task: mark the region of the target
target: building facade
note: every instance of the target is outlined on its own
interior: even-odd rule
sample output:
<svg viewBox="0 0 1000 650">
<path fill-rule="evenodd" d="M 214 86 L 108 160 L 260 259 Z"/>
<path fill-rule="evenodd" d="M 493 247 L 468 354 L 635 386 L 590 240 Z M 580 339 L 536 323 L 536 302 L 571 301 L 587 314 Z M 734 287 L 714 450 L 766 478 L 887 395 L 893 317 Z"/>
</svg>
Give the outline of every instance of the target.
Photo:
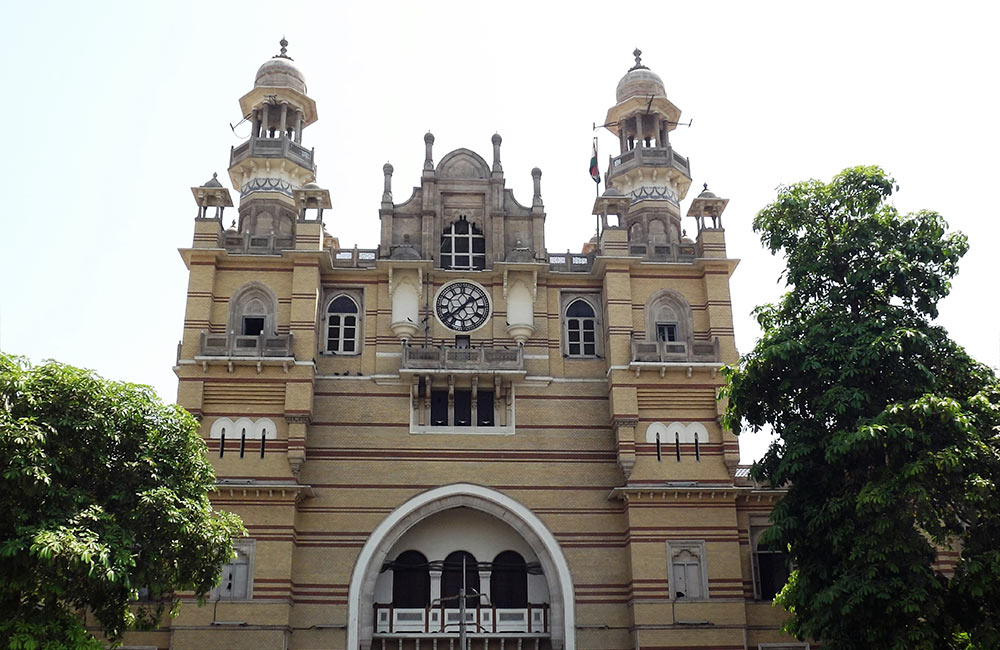
<svg viewBox="0 0 1000 650">
<path fill-rule="evenodd" d="M 540 170 L 533 169 L 531 195 L 506 187 L 499 134 L 493 136 L 490 160 L 464 148 L 438 156 L 428 132 L 420 182 L 408 198 L 394 194 L 391 164 L 384 167 L 380 241 L 373 249 L 341 248 L 324 223 L 330 192 L 316 184 L 314 152 L 303 133 L 318 117 L 302 74 L 285 52 L 265 61 L 240 105 L 252 126 L 250 139 L 232 150 L 228 177 L 239 195 L 236 218 L 227 229 L 232 196 L 217 178 L 192 189 L 198 206 L 192 245 L 180 251 L 190 273 L 183 337 L 178 351 L 179 403 L 197 416 L 218 478 L 214 506 L 239 513 L 249 532 L 205 607 L 190 602 L 162 630 L 129 637 L 129 644 L 162 648 L 402 649 L 469 648 L 616 649 L 806 647 L 781 636 L 771 598 L 784 580 L 784 557 L 756 543 L 780 491 L 756 488 L 739 465 L 737 439 L 719 425 L 721 366 L 737 361 L 728 281 L 738 262 L 727 255 L 721 218 L 727 202 L 706 189 L 681 208 L 692 181 L 690 162 L 669 145 L 681 111 L 667 98 L 662 81 L 638 57 L 619 83 L 605 126 L 620 139 L 620 154 L 609 160 L 605 192 L 594 203 L 600 233 L 577 254 L 547 253 Z"/>
</svg>

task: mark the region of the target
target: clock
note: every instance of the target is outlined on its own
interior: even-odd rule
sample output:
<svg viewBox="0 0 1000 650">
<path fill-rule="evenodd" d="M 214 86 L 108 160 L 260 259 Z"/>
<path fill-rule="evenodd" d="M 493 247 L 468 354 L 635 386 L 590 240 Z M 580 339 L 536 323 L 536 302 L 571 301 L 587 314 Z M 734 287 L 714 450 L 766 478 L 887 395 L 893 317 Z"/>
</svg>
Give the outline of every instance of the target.
<svg viewBox="0 0 1000 650">
<path fill-rule="evenodd" d="M 439 291 L 435 300 L 435 312 L 439 320 L 447 327 L 455 331 L 466 332 L 477 329 L 485 323 L 491 314 L 491 303 L 486 291 L 479 285 L 465 281 L 456 281 L 446 285 Z"/>
</svg>

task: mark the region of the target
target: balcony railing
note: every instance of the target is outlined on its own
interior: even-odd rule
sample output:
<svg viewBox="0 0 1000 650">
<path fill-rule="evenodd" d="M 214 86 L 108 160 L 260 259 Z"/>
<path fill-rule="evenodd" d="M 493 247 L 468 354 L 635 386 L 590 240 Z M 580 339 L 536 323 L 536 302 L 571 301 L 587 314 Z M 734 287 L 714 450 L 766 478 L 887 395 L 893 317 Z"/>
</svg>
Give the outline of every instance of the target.
<svg viewBox="0 0 1000 650">
<path fill-rule="evenodd" d="M 595 255 L 592 253 L 580 253 L 576 254 L 567 252 L 568 253 L 548 254 L 548 261 L 551 271 L 574 272 L 591 272 Z"/>
<path fill-rule="evenodd" d="M 336 249 L 331 252 L 332 258 L 332 265 L 335 267 L 354 268 L 363 267 L 372 267 L 376 265 L 378 249 L 360 249 L 355 246 L 353 249 Z"/>
<path fill-rule="evenodd" d="M 292 347 L 292 334 L 258 335 L 238 335 L 212 334 L 202 331 L 200 342 L 199 355 L 210 357 L 270 357 L 285 358 L 293 356 Z"/>
<path fill-rule="evenodd" d="M 675 243 L 661 244 L 629 243 L 629 255 L 644 257 L 647 261 L 660 262 L 675 262 L 688 263 L 693 262 L 696 256 L 696 244 L 681 244 Z"/>
<path fill-rule="evenodd" d="M 283 250 L 289 250 L 294 248 L 294 238 L 289 236 L 263 235 L 259 236 L 248 233 L 237 233 L 233 234 L 222 234 L 223 246 L 229 253 L 238 253 L 262 255 L 267 254 L 276 254 Z"/>
<path fill-rule="evenodd" d="M 719 339 L 715 338 L 712 342 L 697 341 L 689 345 L 687 342 L 665 341 L 632 341 L 632 362 L 672 363 L 693 362 L 716 362 L 720 361 L 719 344 Z"/>
<path fill-rule="evenodd" d="M 435 346 L 415 347 L 405 346 L 403 352 L 402 368 L 407 369 L 469 370 L 487 372 L 502 370 L 523 370 L 523 353 L 520 347 L 510 349 L 477 347 L 461 348 L 450 346 Z"/>
<path fill-rule="evenodd" d="M 314 172 L 314 151 L 306 148 L 285 137 L 249 140 L 238 146 L 231 149 L 231 156 L 230 167 L 252 157 L 277 158 L 284 158 L 296 163 Z"/>
<path fill-rule="evenodd" d="M 680 171 L 690 178 L 690 166 L 689 159 L 675 152 L 672 148 L 668 147 L 638 147 L 611 159 L 609 174 L 615 174 L 637 166 L 655 166 L 672 167 Z"/>
<path fill-rule="evenodd" d="M 375 604 L 375 633 L 381 635 L 404 634 L 409 636 L 421 634 L 432 635 L 456 635 L 460 632 L 461 614 L 458 608 L 433 607 L 421 608 L 396 608 L 386 604 Z M 549 604 L 530 604 L 525 608 L 497 608 L 484 605 L 466 608 L 466 630 L 469 636 L 513 634 L 526 634 L 547 636 L 549 632 Z"/>
</svg>

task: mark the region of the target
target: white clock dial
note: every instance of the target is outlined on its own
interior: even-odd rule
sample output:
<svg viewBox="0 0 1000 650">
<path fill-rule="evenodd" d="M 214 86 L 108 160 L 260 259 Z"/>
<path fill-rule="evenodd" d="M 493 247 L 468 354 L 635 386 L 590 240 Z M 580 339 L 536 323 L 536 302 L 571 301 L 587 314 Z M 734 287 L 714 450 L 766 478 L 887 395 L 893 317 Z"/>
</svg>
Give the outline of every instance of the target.
<svg viewBox="0 0 1000 650">
<path fill-rule="evenodd" d="M 439 292 L 435 301 L 435 312 L 439 320 L 447 327 L 455 331 L 465 332 L 477 329 L 483 325 L 489 317 L 491 312 L 491 306 L 488 296 L 483 288 L 476 284 L 464 281 L 457 281 L 444 286 Z"/>
</svg>

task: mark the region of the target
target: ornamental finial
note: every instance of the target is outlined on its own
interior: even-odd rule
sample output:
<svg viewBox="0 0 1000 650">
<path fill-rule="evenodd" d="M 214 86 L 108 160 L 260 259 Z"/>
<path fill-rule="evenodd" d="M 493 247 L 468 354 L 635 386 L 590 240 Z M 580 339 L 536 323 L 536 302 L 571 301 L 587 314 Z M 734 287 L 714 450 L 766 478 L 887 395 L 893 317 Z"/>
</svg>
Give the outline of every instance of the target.
<svg viewBox="0 0 1000 650">
<path fill-rule="evenodd" d="M 633 51 L 633 55 L 635 59 L 635 64 L 629 71 L 640 69 L 648 69 L 647 66 L 642 65 L 641 61 L 641 57 L 642 51 L 637 48 Z"/>
<path fill-rule="evenodd" d="M 280 53 L 271 58 L 284 58 L 290 60 L 294 60 L 287 55 L 287 48 L 288 42 L 284 36 L 279 42 L 280 48 Z"/>
</svg>

